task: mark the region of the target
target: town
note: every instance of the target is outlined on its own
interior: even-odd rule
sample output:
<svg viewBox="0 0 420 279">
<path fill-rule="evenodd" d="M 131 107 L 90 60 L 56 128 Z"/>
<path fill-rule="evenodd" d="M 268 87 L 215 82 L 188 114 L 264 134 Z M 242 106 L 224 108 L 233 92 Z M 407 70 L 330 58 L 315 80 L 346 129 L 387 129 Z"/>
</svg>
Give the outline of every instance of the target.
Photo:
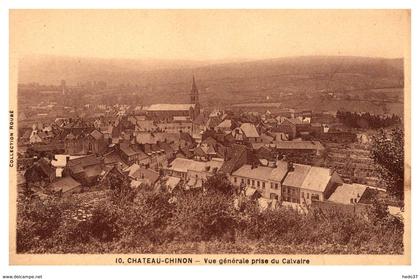
<svg viewBox="0 0 420 279">
<path fill-rule="evenodd" d="M 130 179 L 131 187 L 141 187 L 148 185 L 155 189 L 165 189 L 170 192 L 200 189 L 207 178 L 217 173 L 223 173 L 237 190 L 248 197 L 260 199 L 263 204 L 292 206 L 303 210 L 314 202 L 329 202 L 348 205 L 370 202 L 364 197 L 371 196 L 370 192 L 386 191 L 381 185 L 368 148 L 372 132 L 368 129 L 351 129 L 343 123 L 344 112 L 299 110 L 282 107 L 278 104 L 265 104 L 263 111 L 260 104 L 233 107 L 208 111 L 201 108 L 198 86 L 193 76 L 190 92 L 190 102 L 185 104 L 153 104 L 149 106 L 133 105 L 117 105 L 112 106 L 87 104 L 83 113 L 74 107 L 61 107 L 73 117 L 54 117 L 60 109 L 53 102 L 46 106 L 31 107 L 35 114 L 29 109 L 19 112 L 18 187 L 22 190 L 28 187 L 40 195 L 69 195 L 89 191 L 100 191 L 105 189 L 108 174 L 115 172 Z M 375 121 L 389 125 L 401 125 L 401 119 L 394 115 L 376 115 Z M 60 97 L 65 99 L 68 94 L 65 81 L 62 80 Z M 102 83 L 94 84 L 100 87 L 107 86 Z M 360 120 L 366 115 L 360 114 Z"/>
<path fill-rule="evenodd" d="M 377 114 L 343 111 L 319 111 L 286 107 L 278 103 L 250 103 L 216 107 L 210 107 L 200 102 L 200 84 L 193 74 L 190 88 L 185 89 L 190 101 L 186 103 L 158 103 L 143 105 L 134 98 L 130 104 L 109 104 L 97 102 L 80 104 L 81 94 L 75 94 L 75 90 L 110 90 L 103 81 L 71 87 L 63 80 L 59 86 L 20 85 L 20 90 L 27 93 L 36 88 L 43 97 L 41 101 L 33 98 L 19 98 L 18 123 L 17 185 L 21 203 L 31 200 L 46 200 L 51 199 L 83 201 L 79 207 L 64 211 L 72 221 L 86 222 L 94 218 L 93 207 L 106 202 L 110 192 L 120 192 L 125 188 L 149 192 L 167 198 L 169 203 L 174 203 L 191 193 L 206 193 L 206 183 L 226 185 L 233 194 L 233 206 L 239 213 L 248 202 L 253 202 L 261 213 L 286 208 L 302 215 L 318 212 L 342 212 L 362 216 L 379 200 L 386 205 L 386 213 L 403 222 L 403 206 L 400 201 L 389 194 L 372 156 L 371 144 L 379 128 L 390 134 L 392 129 L 402 127 L 402 119 L 394 114 Z M 227 227 L 223 234 L 234 235 Z M 103 232 L 99 239 L 107 239 Z M 84 95 L 84 103 L 90 95 Z"/>
</svg>

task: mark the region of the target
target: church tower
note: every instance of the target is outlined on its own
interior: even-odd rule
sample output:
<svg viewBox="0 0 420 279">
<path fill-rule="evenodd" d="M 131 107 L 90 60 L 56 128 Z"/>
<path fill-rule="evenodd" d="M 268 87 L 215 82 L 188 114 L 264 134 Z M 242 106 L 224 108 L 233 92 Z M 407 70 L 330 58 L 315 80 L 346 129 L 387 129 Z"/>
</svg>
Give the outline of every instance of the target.
<svg viewBox="0 0 420 279">
<path fill-rule="evenodd" d="M 195 104 L 197 107 L 199 104 L 199 96 L 197 87 L 195 81 L 195 77 L 193 74 L 192 89 L 191 87 L 190 98 L 190 102 L 191 104 Z"/>
</svg>

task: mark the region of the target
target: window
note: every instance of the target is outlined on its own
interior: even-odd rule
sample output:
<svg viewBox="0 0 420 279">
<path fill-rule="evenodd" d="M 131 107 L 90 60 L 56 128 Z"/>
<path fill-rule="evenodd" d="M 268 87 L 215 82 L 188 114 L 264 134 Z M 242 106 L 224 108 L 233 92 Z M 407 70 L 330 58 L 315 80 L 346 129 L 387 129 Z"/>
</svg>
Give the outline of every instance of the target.
<svg viewBox="0 0 420 279">
<path fill-rule="evenodd" d="M 244 179 L 242 177 L 241 181 L 242 185 L 244 183 Z"/>
<path fill-rule="evenodd" d="M 304 198 L 304 192 L 302 192 L 302 198 Z"/>
<path fill-rule="evenodd" d="M 309 199 L 309 193 L 307 193 L 307 199 Z"/>
<path fill-rule="evenodd" d="M 270 183 L 270 188 L 273 189 L 274 187 L 273 183 Z"/>
<path fill-rule="evenodd" d="M 250 179 L 247 179 L 247 184 L 250 185 Z"/>
<path fill-rule="evenodd" d="M 238 178 L 234 177 L 234 183 L 237 183 L 237 179 Z"/>
<path fill-rule="evenodd" d="M 311 200 L 319 200 L 319 195 L 317 194 L 312 194 L 311 196 Z"/>
<path fill-rule="evenodd" d="M 260 181 L 257 181 L 257 186 L 259 189 L 260 185 Z"/>
<path fill-rule="evenodd" d="M 255 186 L 255 180 L 251 180 L 252 184 L 252 186 Z"/>
<path fill-rule="evenodd" d="M 265 189 L 265 182 L 262 182 L 262 188 Z"/>
<path fill-rule="evenodd" d="M 278 183 L 275 184 L 275 189 L 278 189 Z"/>
</svg>

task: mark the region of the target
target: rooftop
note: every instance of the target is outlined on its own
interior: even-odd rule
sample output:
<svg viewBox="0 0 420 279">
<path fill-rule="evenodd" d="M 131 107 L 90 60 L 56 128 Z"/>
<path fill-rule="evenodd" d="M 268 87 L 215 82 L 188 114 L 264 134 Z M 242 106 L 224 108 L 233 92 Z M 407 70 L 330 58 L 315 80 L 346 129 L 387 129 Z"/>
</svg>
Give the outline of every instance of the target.
<svg viewBox="0 0 420 279">
<path fill-rule="evenodd" d="M 81 184 L 69 176 L 62 178 L 50 184 L 49 188 L 55 192 L 61 191 L 64 193 L 73 189 L 80 186 Z"/>
<path fill-rule="evenodd" d="M 328 200 L 333 202 L 347 204 L 351 204 L 350 199 L 357 199 L 357 203 L 365 191 L 368 187 L 367 185 L 359 184 L 345 184 L 338 186 L 337 189 L 336 189 L 329 198 Z"/>
<path fill-rule="evenodd" d="M 289 171 L 283 183 L 284 185 L 289 186 L 306 189 L 319 192 L 324 192 L 326 187 L 329 182 L 331 178 L 331 173 L 330 169 L 326 168 L 310 166 L 311 165 L 293 164 L 293 170 Z"/>
<path fill-rule="evenodd" d="M 216 168 L 219 170 L 223 164 L 223 161 L 219 160 L 213 160 L 205 162 L 188 159 L 181 158 L 177 158 L 173 161 L 172 161 L 168 167 L 168 169 L 180 172 L 194 171 L 201 172 L 209 172 Z"/>
<path fill-rule="evenodd" d="M 255 125 L 250 123 L 243 123 L 240 127 L 240 128 L 244 133 L 247 138 L 258 138 L 259 136 L 258 131 L 256 129 Z"/>
<path fill-rule="evenodd" d="M 276 168 L 263 166 L 252 167 L 252 165 L 244 165 L 233 173 L 232 175 L 261 180 L 280 181 L 283 179 L 287 172 L 287 162 L 283 161 L 279 161 Z"/>
<path fill-rule="evenodd" d="M 151 105 L 147 108 L 145 110 L 150 112 L 157 111 L 189 111 L 190 109 L 195 107 L 195 104 L 155 104 Z"/>
</svg>

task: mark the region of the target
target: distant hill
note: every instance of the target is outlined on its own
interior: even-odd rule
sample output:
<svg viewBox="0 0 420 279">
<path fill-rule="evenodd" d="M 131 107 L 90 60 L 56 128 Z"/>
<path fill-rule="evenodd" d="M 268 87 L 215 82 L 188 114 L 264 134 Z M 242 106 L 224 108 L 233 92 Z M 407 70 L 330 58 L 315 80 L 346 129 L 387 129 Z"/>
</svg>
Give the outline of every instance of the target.
<svg viewBox="0 0 420 279">
<path fill-rule="evenodd" d="M 190 80 L 193 72 L 202 80 L 215 80 L 262 77 L 286 75 L 350 73 L 368 75 L 375 78 L 399 78 L 403 76 L 403 59 L 391 59 L 356 57 L 330 57 L 326 56 L 298 57 L 239 62 L 218 63 L 218 61 L 157 60 L 113 59 L 83 58 L 74 57 L 42 56 L 36 57 L 28 56 L 21 59 L 19 65 L 19 83 L 37 82 L 43 84 L 59 84 L 63 78 L 70 84 L 96 80 L 103 80 L 110 84 L 130 83 L 134 84 L 157 83 L 175 83 Z"/>
<path fill-rule="evenodd" d="M 137 95 L 141 105 L 161 102 L 178 103 L 187 101 L 193 73 L 195 75 L 200 94 L 200 102 L 205 106 L 222 106 L 240 103 L 281 102 L 284 106 L 326 110 L 348 109 L 354 111 L 394 112 L 402 115 L 403 89 L 403 59 L 392 59 L 357 57 L 338 57 L 320 56 L 284 58 L 250 61 L 202 61 L 103 59 L 44 56 L 36 58 L 27 57 L 19 62 L 19 83 L 37 82 L 41 84 L 59 84 L 62 79 L 66 80 L 67 84 L 74 85 L 80 82 L 95 81 L 105 81 L 109 85 L 131 84 L 136 85 L 133 94 Z M 108 98 L 102 92 L 102 98 L 116 101 L 116 92 L 120 101 L 124 101 L 123 92 L 118 91 L 108 91 Z"/>
</svg>

